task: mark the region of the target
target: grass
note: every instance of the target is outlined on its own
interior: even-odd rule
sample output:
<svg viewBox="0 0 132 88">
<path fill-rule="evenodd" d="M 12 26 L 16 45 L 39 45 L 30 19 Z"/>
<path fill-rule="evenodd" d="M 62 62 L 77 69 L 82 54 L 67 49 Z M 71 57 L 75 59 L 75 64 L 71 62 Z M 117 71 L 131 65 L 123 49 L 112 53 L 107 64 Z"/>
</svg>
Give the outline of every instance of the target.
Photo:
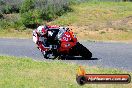
<svg viewBox="0 0 132 88">
<path fill-rule="evenodd" d="M 115 30 L 111 29 L 109 30 L 105 30 L 91 31 L 85 30 L 79 31 L 79 29 L 77 28 L 74 30 L 73 30 L 75 34 L 76 34 L 78 39 L 81 40 L 88 40 L 103 41 L 112 41 L 127 42 L 132 42 L 132 40 L 129 38 L 132 38 L 132 31 L 127 32 L 120 30 Z"/>
<path fill-rule="evenodd" d="M 98 40 L 105 41 L 109 40 L 118 41 L 132 41 L 132 20 L 132 10 L 131 12 L 132 7 L 131 2 L 86 2 L 88 3 L 84 3 L 71 6 L 73 10 L 73 12 L 66 14 L 62 16 L 56 20 L 51 22 L 51 24 L 66 25 L 70 25 L 74 27 L 73 29 L 75 29 L 78 34 L 84 37 L 83 39 L 92 40 Z M 101 31 L 105 31 L 105 33 L 100 33 L 100 29 Z M 106 31 L 108 30 L 112 31 L 110 32 Z M 93 34 L 91 35 L 90 33 L 92 32 Z"/>
<path fill-rule="evenodd" d="M 23 30 L 19 31 L 21 30 L 8 29 L 6 30 L 0 30 L 0 38 L 32 38 L 32 30 Z"/>
<path fill-rule="evenodd" d="M 0 88 L 80 88 L 80 87 L 76 82 L 76 74 L 78 66 L 77 64 L 64 63 L 60 61 L 53 61 L 47 62 L 43 61 L 35 61 L 29 58 L 20 58 L 5 56 L 0 56 Z M 98 73 L 102 74 L 105 73 L 112 74 L 116 74 L 127 73 L 132 74 L 131 72 L 122 71 L 117 69 L 107 69 L 95 67 L 89 67 L 85 66 L 87 73 L 94 73 L 92 74 Z M 130 88 L 132 87 L 132 83 L 128 84 L 88 84 L 81 87 L 83 88 Z"/>
<path fill-rule="evenodd" d="M 54 21 L 52 22 L 56 24 L 66 25 L 71 23 L 71 24 L 74 24 L 82 26 L 96 23 L 105 22 L 113 20 L 115 20 L 130 16 L 132 15 L 131 8 L 132 10 L 132 7 L 131 2 L 86 2 L 88 3 L 84 3 L 71 6 L 73 10 L 73 12 L 67 14 L 62 16 L 61 17 Z M 70 22 L 74 22 L 72 23 Z"/>
</svg>

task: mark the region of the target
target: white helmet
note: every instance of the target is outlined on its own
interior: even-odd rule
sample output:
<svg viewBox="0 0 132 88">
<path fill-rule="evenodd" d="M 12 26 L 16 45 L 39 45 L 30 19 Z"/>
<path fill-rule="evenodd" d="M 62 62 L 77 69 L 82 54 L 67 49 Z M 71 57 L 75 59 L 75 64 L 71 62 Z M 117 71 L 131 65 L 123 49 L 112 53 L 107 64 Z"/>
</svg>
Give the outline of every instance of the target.
<svg viewBox="0 0 132 88">
<path fill-rule="evenodd" d="M 46 32 L 46 30 L 44 26 L 40 26 L 37 28 L 37 32 L 42 35 L 44 35 Z"/>
</svg>

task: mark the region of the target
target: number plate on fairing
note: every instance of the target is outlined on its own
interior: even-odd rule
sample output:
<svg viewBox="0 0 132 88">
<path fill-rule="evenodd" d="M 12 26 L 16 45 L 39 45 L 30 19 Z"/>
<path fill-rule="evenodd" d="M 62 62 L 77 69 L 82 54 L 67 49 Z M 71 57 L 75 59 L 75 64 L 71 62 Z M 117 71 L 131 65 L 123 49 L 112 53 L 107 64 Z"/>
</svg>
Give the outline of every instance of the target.
<svg viewBox="0 0 132 88">
<path fill-rule="evenodd" d="M 65 32 L 62 37 L 61 40 L 62 41 L 66 41 L 67 42 L 71 40 L 71 36 L 70 35 L 68 32 Z"/>
</svg>

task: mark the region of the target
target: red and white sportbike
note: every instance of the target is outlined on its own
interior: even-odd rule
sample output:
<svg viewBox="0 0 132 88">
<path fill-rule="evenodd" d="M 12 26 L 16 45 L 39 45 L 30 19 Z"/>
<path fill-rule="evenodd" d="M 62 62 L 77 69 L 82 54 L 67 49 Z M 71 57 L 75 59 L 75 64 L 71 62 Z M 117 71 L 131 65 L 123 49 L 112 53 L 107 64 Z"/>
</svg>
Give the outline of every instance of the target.
<svg viewBox="0 0 132 88">
<path fill-rule="evenodd" d="M 44 58 L 48 59 L 52 59 L 57 57 L 60 56 L 58 57 L 65 56 L 82 56 L 84 58 L 90 58 L 92 57 L 92 53 L 85 47 L 77 41 L 77 39 L 71 30 L 63 31 L 65 30 L 60 30 L 59 27 L 53 27 L 49 28 L 50 32 L 51 30 L 53 34 L 51 35 L 53 36 L 48 37 L 47 42 L 48 43 L 50 48 L 48 50 L 43 47 L 40 48 L 42 49 L 40 49 L 44 57 Z"/>
</svg>

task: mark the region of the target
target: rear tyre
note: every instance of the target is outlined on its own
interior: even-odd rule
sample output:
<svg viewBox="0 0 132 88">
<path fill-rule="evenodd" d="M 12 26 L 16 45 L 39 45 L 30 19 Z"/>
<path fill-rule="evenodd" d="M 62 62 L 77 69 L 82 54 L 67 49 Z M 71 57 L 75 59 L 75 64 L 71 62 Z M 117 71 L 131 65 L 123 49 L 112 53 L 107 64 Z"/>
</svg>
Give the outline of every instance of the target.
<svg viewBox="0 0 132 88">
<path fill-rule="evenodd" d="M 92 56 L 92 54 L 88 49 L 78 42 L 77 41 L 76 47 L 80 55 L 81 56 L 85 58 L 91 58 Z"/>
</svg>

